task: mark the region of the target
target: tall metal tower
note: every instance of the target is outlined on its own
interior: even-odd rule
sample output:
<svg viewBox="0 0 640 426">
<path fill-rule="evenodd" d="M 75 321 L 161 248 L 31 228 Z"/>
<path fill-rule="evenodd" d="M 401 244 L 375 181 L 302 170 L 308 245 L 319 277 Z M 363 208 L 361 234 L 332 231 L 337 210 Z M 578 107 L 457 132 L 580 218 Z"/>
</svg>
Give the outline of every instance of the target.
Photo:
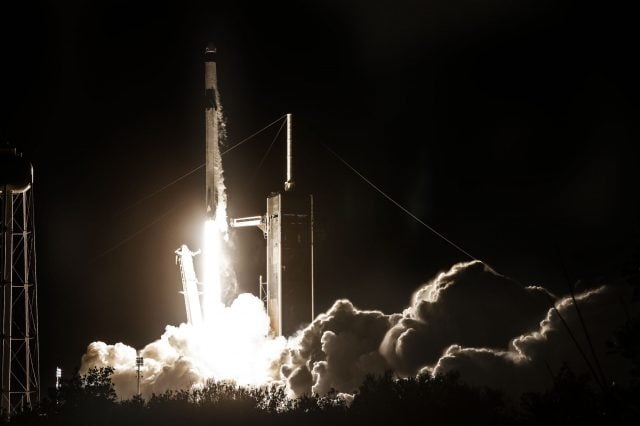
<svg viewBox="0 0 640 426">
<path fill-rule="evenodd" d="M 294 193 L 295 183 L 293 177 L 293 148 L 292 115 L 287 113 L 287 158 L 286 179 L 283 192 L 275 192 L 267 197 L 266 215 L 230 219 L 230 226 L 236 228 L 257 226 L 263 233 L 266 240 L 266 284 L 260 279 L 260 298 L 266 301 L 266 307 L 270 320 L 270 334 L 290 336 L 314 319 L 314 246 L 313 195 Z"/>
<path fill-rule="evenodd" d="M 34 209 L 33 196 L 31 189 L 33 182 L 33 166 L 13 149 L 1 148 L 0 153 L 0 267 L 1 284 L 0 299 L 3 308 L 2 327 L 2 370 L 1 409 L 3 417 L 8 418 L 39 400 L 40 392 L 37 297 L 35 244 L 33 222 Z"/>
</svg>

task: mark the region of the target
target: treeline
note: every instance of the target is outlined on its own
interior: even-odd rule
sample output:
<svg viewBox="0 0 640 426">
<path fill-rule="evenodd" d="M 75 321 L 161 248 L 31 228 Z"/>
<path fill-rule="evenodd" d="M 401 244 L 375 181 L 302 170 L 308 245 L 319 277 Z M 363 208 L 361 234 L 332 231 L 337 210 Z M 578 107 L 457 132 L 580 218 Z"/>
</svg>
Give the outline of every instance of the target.
<svg viewBox="0 0 640 426">
<path fill-rule="evenodd" d="M 62 383 L 61 389 L 54 392 L 39 406 L 11 418 L 11 425 L 186 425 L 190 426 L 209 425 L 310 425 L 347 425 L 394 424 L 411 419 L 419 424 L 438 425 L 501 425 L 634 424 L 639 419 L 640 387 L 636 384 L 622 388 L 611 387 L 605 391 L 593 386 L 587 377 L 577 376 L 564 367 L 556 377 L 553 387 L 545 392 L 524 394 L 519 401 L 512 401 L 500 391 L 466 385 L 455 372 L 444 376 L 397 379 L 390 373 L 383 376 L 367 378 L 351 401 L 333 392 L 323 396 L 307 396 L 296 399 L 288 399 L 283 388 L 256 389 L 242 388 L 229 384 L 213 383 L 200 390 L 170 391 L 144 400 L 137 397 L 123 401 L 118 401 L 111 379 L 112 369 L 92 369 L 86 376 L 76 375 Z"/>
</svg>

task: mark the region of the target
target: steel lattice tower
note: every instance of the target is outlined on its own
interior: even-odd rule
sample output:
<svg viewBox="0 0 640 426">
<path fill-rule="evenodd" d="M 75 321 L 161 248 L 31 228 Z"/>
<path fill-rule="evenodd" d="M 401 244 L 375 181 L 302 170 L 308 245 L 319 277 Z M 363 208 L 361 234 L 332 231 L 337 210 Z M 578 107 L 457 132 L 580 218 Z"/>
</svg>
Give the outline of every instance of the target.
<svg viewBox="0 0 640 426">
<path fill-rule="evenodd" d="M 0 274 L 2 288 L 0 294 L 3 311 L 2 330 L 2 384 L 1 407 L 3 417 L 7 418 L 37 402 L 40 396 L 40 387 L 36 266 L 34 227 L 34 208 L 32 188 L 33 178 L 32 166 L 12 149 L 0 149 Z"/>
</svg>

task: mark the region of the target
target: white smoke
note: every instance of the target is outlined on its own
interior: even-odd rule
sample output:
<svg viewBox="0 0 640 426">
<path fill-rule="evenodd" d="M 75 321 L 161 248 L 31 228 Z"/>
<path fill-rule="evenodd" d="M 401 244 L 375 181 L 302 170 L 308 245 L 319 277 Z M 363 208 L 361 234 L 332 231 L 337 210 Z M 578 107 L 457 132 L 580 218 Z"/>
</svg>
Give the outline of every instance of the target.
<svg viewBox="0 0 640 426">
<path fill-rule="evenodd" d="M 367 374 L 381 374 L 390 367 L 378 349 L 386 332 L 400 319 L 399 315 L 386 315 L 378 311 L 362 311 L 357 309 L 347 300 L 339 300 L 325 313 L 320 315 L 296 337 L 291 341 L 290 348 L 286 361 L 281 370 L 289 388 L 295 395 L 316 393 L 323 394 L 333 388 L 340 392 L 352 392 L 360 385 Z"/>
<path fill-rule="evenodd" d="M 229 307 L 223 307 L 216 314 L 215 326 L 209 327 L 198 327 L 183 323 L 179 327 L 167 326 L 164 334 L 156 341 L 145 346 L 138 354 L 144 358 L 144 364 L 141 370 L 141 394 L 146 397 L 172 389 L 186 389 L 204 386 L 208 380 L 232 381 L 240 385 L 257 386 L 279 380 L 279 364 L 286 342 L 284 338 L 268 338 L 269 320 L 259 299 L 249 294 L 240 294 Z M 113 380 L 118 397 L 125 398 L 133 396 L 137 392 L 136 349 L 121 343 L 111 345 L 101 342 L 95 342 L 90 344 L 82 359 L 81 374 L 85 374 L 91 367 L 114 367 Z"/>
<path fill-rule="evenodd" d="M 410 375 L 415 374 L 422 366 L 434 364 L 442 354 L 443 349 L 453 344 L 468 346 L 486 346 L 494 348 L 506 348 L 510 340 L 518 334 L 534 329 L 549 306 L 549 293 L 539 287 L 524 287 L 509 279 L 496 273 L 483 263 L 477 261 L 455 265 L 448 271 L 440 274 L 414 294 L 411 307 L 406 309 L 401 320 L 388 331 L 379 349 L 395 371 Z"/>
<path fill-rule="evenodd" d="M 542 390 L 552 384 L 553 376 L 559 372 L 564 363 L 574 371 L 589 374 L 588 361 L 596 374 L 600 378 L 598 366 L 591 355 L 590 349 L 571 298 L 567 297 L 556 303 L 557 311 L 550 308 L 536 329 L 512 338 L 507 350 L 498 350 L 490 348 L 466 347 L 455 345 L 448 348 L 431 372 L 436 374 L 454 370 L 459 371 L 467 382 L 500 388 L 516 394 L 526 391 Z M 627 319 L 622 304 L 631 300 L 631 293 L 629 287 L 613 286 L 603 286 L 575 296 L 578 303 L 595 351 L 597 359 L 607 382 L 625 382 L 629 376 L 629 361 L 616 354 L 608 353 L 606 343 L 616 328 Z M 588 360 L 583 358 L 575 343 L 569 336 L 569 332 L 560 319 L 560 314 L 566 322 Z"/>
<path fill-rule="evenodd" d="M 226 145 L 227 137 L 227 121 L 223 109 L 218 88 L 216 87 L 214 92 L 216 107 L 215 123 L 217 128 L 218 142 L 214 147 L 214 170 L 216 186 L 216 206 L 215 217 L 219 219 L 217 222 L 225 236 L 225 240 L 228 240 L 227 206 L 228 202 L 226 188 L 224 181 L 224 171 L 220 147 Z"/>
<path fill-rule="evenodd" d="M 292 396 L 314 393 L 322 394 L 332 389 L 344 393 L 354 393 L 367 374 L 379 374 L 391 369 L 401 376 L 459 370 L 463 379 L 473 384 L 494 386 L 515 393 L 549 387 L 552 373 L 557 373 L 564 361 L 576 372 L 589 372 L 550 302 L 550 297 L 585 351 L 587 346 L 570 298 L 555 298 L 540 287 L 524 287 L 492 270 L 480 262 L 456 264 L 420 288 L 413 296 L 411 305 L 401 313 L 387 315 L 381 312 L 360 310 L 347 300 L 340 300 L 289 340 L 268 338 L 268 318 L 260 301 L 252 295 L 240 295 L 233 304 L 225 309 L 219 328 L 202 333 L 185 324 L 178 327 L 169 326 L 159 340 L 146 346 L 140 353 L 145 359 L 141 384 L 143 397 L 166 390 L 202 386 L 208 380 L 230 380 L 242 385 L 283 384 Z M 625 319 L 619 303 L 627 303 L 632 310 L 638 308 L 630 303 L 630 292 L 623 286 L 606 286 L 582 292 L 577 298 L 607 379 L 619 381 L 627 376 L 629 364 L 605 352 L 605 342 Z M 82 360 L 81 373 L 94 366 L 113 366 L 116 370 L 113 378 L 119 397 L 133 396 L 136 388 L 135 349 L 122 344 L 110 345 L 96 341 L 90 345 Z"/>
</svg>

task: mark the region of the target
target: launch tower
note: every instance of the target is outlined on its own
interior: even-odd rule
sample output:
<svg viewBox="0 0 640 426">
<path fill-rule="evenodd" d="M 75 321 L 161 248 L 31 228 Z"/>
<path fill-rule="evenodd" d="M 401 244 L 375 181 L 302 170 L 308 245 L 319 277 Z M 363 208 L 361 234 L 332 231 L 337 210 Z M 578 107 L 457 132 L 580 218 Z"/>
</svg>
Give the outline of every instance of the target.
<svg viewBox="0 0 640 426">
<path fill-rule="evenodd" d="M 287 175 L 283 192 L 275 192 L 266 198 L 266 215 L 231 219 L 230 224 L 234 228 L 256 226 L 262 231 L 266 240 L 266 259 L 267 279 L 265 300 L 272 334 L 290 336 L 302 327 L 313 320 L 314 313 L 313 228 L 313 195 L 294 193 L 295 183 L 293 179 L 293 152 L 292 115 L 287 113 Z"/>
<path fill-rule="evenodd" d="M 34 228 L 33 223 L 34 206 L 32 193 L 33 173 L 32 165 L 12 149 L 0 149 L 0 204 L 2 209 L 0 213 L 0 271 L 2 289 L 1 293 L 3 313 L 2 334 L 2 384 L 1 407 L 3 417 L 7 418 L 38 401 L 40 389 L 38 334 L 38 322 Z"/>
</svg>

